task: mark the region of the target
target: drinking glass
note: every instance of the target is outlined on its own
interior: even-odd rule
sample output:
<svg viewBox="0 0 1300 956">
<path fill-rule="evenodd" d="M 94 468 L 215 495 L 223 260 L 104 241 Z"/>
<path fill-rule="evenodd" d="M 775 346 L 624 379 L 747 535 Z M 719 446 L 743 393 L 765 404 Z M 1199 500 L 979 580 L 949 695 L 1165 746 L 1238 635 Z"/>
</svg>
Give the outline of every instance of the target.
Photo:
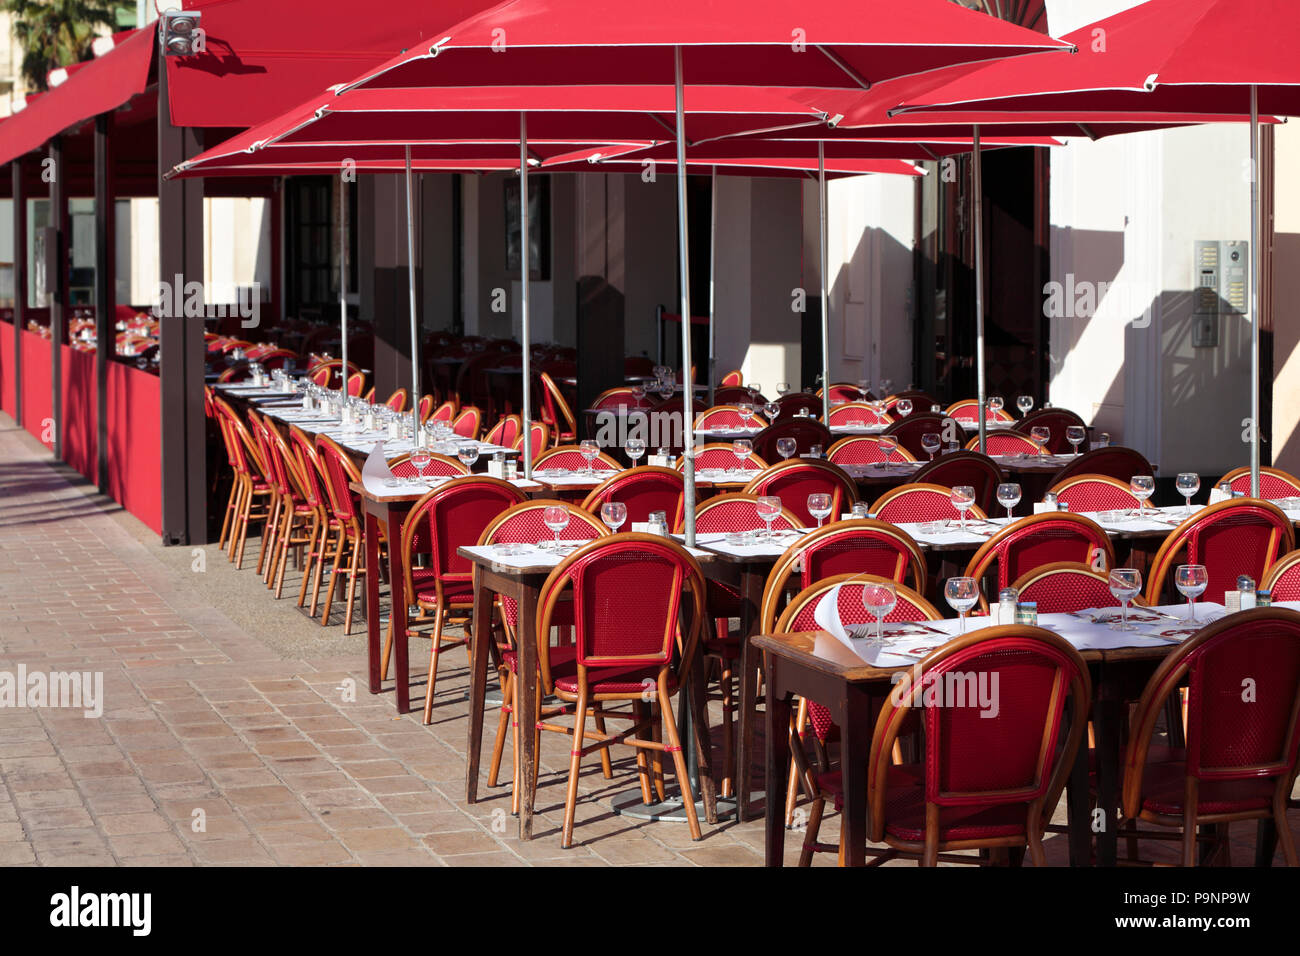
<svg viewBox="0 0 1300 956">
<path fill-rule="evenodd" d="M 789 459 L 797 452 L 797 443 L 795 439 L 791 437 L 782 437 L 777 440 L 776 445 L 776 449 L 783 459 Z"/>
<path fill-rule="evenodd" d="M 1050 429 L 1046 426 L 1033 426 L 1030 433 L 1031 438 L 1042 446 L 1040 454 L 1047 455 L 1047 444 L 1051 436 Z"/>
<path fill-rule="evenodd" d="M 1020 395 L 1017 399 L 1016 406 L 1021 411 L 1022 416 L 1027 415 L 1034 405 L 1034 400 L 1032 396 L 1028 395 Z"/>
<path fill-rule="evenodd" d="M 476 444 L 463 444 L 457 450 L 457 458 L 468 468 L 472 468 L 478 459 L 479 455 L 479 450 Z"/>
<path fill-rule="evenodd" d="M 779 382 L 776 387 L 779 396 L 783 397 L 791 391 L 791 385 L 787 382 Z"/>
<path fill-rule="evenodd" d="M 870 393 L 870 379 L 861 379 L 857 381 L 857 387 L 863 401 L 866 401 Z"/>
<path fill-rule="evenodd" d="M 974 505 L 975 493 L 973 486 L 955 486 L 951 489 L 950 502 L 959 512 L 960 518 L 960 527 L 963 532 L 966 528 L 966 512 Z"/>
<path fill-rule="evenodd" d="M 776 496 L 759 496 L 756 501 L 756 509 L 758 516 L 766 523 L 766 532 L 765 537 L 767 541 L 772 541 L 772 523 L 780 513 L 782 506 L 780 498 Z"/>
<path fill-rule="evenodd" d="M 1127 616 L 1128 603 L 1141 591 L 1142 579 L 1140 571 L 1132 568 L 1118 568 L 1110 571 L 1108 581 L 1111 594 L 1122 604 L 1122 621 L 1109 625 L 1112 630 L 1129 631 L 1136 630 L 1135 626 L 1128 623 Z"/>
<path fill-rule="evenodd" d="M 749 403 L 741 403 L 737 405 L 737 411 L 742 423 L 742 427 L 749 428 L 754 414 L 754 406 Z"/>
<path fill-rule="evenodd" d="M 1200 483 L 1199 476 L 1195 473 L 1178 473 L 1176 481 L 1176 486 L 1179 493 L 1186 499 L 1185 516 L 1190 516 L 1192 512 L 1191 505 L 1191 498 L 1199 491 Z"/>
<path fill-rule="evenodd" d="M 997 499 L 1007 512 L 1007 519 L 1009 523 L 1013 520 L 1012 510 L 1022 499 L 1022 487 L 1017 483 L 1000 483 L 997 488 Z"/>
<path fill-rule="evenodd" d="M 1068 426 L 1066 430 L 1066 439 L 1072 447 L 1073 452 L 1076 457 L 1080 454 L 1079 447 L 1086 439 L 1087 435 L 1086 430 L 1083 426 Z"/>
<path fill-rule="evenodd" d="M 887 378 L 881 381 L 880 386 L 881 394 L 883 398 L 888 398 L 892 393 L 892 380 Z"/>
<path fill-rule="evenodd" d="M 586 463 L 586 475 L 590 476 L 594 475 L 593 462 L 599 455 L 599 447 L 595 441 L 590 439 L 581 440 L 580 447 L 580 452 Z"/>
<path fill-rule="evenodd" d="M 756 401 L 762 401 L 763 398 L 762 393 L 762 386 L 757 383 L 753 383 L 748 386 L 748 390 Z"/>
<path fill-rule="evenodd" d="M 897 402 L 895 407 L 901 417 L 907 417 L 913 410 L 913 402 L 909 399 L 902 399 Z"/>
<path fill-rule="evenodd" d="M 864 609 L 876 618 L 876 641 L 881 640 L 883 619 L 893 610 L 897 602 L 897 595 L 895 585 L 891 582 L 870 582 L 863 585 L 862 598 Z"/>
<path fill-rule="evenodd" d="M 939 449 L 941 444 L 941 437 L 939 433 L 923 433 L 921 440 L 922 449 L 930 455 L 930 461 L 933 461 L 936 453 Z"/>
<path fill-rule="evenodd" d="M 889 468 L 891 464 L 891 455 L 898 445 L 898 440 L 895 436 L 883 435 L 879 437 L 879 445 L 884 455 L 884 467 Z"/>
<path fill-rule="evenodd" d="M 830 515 L 832 504 L 831 495 L 824 493 L 814 493 L 807 496 L 807 509 L 812 516 L 817 519 L 817 527 L 821 528 L 824 519 Z"/>
<path fill-rule="evenodd" d="M 991 418 L 997 420 L 999 411 L 1001 412 L 1005 404 L 1003 397 L 999 395 L 989 395 L 986 399 L 986 404 L 988 411 L 992 413 Z"/>
<path fill-rule="evenodd" d="M 746 462 L 752 453 L 752 444 L 751 440 L 745 439 L 739 439 L 732 442 L 732 450 L 738 462 L 738 470 L 743 473 L 746 471 Z"/>
<path fill-rule="evenodd" d="M 410 462 L 416 467 L 418 474 L 418 479 L 423 483 L 425 468 L 431 463 L 432 459 L 430 453 L 424 450 L 416 450 L 410 457 Z"/>
<path fill-rule="evenodd" d="M 627 518 L 627 505 L 621 502 L 608 501 L 601 506 L 601 516 L 602 520 L 612 533 L 617 533 L 620 528 Z"/>
<path fill-rule="evenodd" d="M 1147 501 L 1154 492 L 1154 478 L 1150 475 L 1133 475 L 1130 481 L 1130 492 L 1139 499 L 1140 504 L 1136 514 L 1140 516 L 1146 509 Z"/>
<path fill-rule="evenodd" d="M 1208 583 L 1208 571 L 1204 565 L 1196 564 L 1179 565 L 1176 570 L 1175 583 L 1179 592 L 1188 599 L 1188 610 L 1187 621 L 1195 622 L 1194 600 L 1206 590 Z"/>
<path fill-rule="evenodd" d="M 628 456 L 632 463 L 632 467 L 636 467 L 637 461 L 646 451 L 646 442 L 642 439 L 629 439 L 626 444 L 625 449 Z"/>
<path fill-rule="evenodd" d="M 769 402 L 764 405 L 763 409 L 767 418 L 768 424 L 774 423 L 780 412 L 780 406 L 775 402 Z"/>
<path fill-rule="evenodd" d="M 978 600 L 978 583 L 974 577 L 962 576 L 949 578 L 945 583 L 945 597 L 950 606 L 958 612 L 960 622 L 959 633 L 964 635 L 966 613 Z"/>
<path fill-rule="evenodd" d="M 559 506 L 547 506 L 543 512 L 543 521 L 546 527 L 552 531 L 554 536 L 553 547 L 558 551 L 560 545 L 558 535 L 569 525 L 570 517 L 566 508 Z"/>
</svg>

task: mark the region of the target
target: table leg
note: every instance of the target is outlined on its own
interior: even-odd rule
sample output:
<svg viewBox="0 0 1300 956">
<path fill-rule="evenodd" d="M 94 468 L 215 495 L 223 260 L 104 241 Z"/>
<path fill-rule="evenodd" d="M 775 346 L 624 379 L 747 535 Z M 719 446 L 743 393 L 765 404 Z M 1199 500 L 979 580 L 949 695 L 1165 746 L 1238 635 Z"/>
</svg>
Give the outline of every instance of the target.
<svg viewBox="0 0 1300 956">
<path fill-rule="evenodd" d="M 387 530 L 389 547 L 390 609 L 394 645 L 393 664 L 397 712 L 401 715 L 410 711 L 410 683 L 408 621 L 408 600 L 405 589 L 403 556 L 400 542 L 402 522 L 390 510 Z"/>
<path fill-rule="evenodd" d="M 470 649 L 471 672 L 469 694 L 469 724 L 467 754 L 466 803 L 476 803 L 478 786 L 489 653 L 494 592 L 482 585 L 480 568 L 474 570 L 474 602 Z"/>
<path fill-rule="evenodd" d="M 1070 866 L 1088 866 L 1091 861 L 1091 824 L 1089 780 L 1089 749 L 1085 730 L 1085 735 L 1078 750 L 1074 764 L 1070 772 L 1066 796 L 1067 806 L 1069 862 Z"/>
<path fill-rule="evenodd" d="M 681 691 L 688 695 L 690 726 L 698 771 L 700 796 L 704 804 L 706 823 L 717 825 L 717 792 L 712 763 L 712 747 L 707 716 L 706 681 L 703 655 L 697 653 L 687 679 L 687 686 Z"/>
<path fill-rule="evenodd" d="M 868 692 L 858 687 L 845 687 L 844 719 L 840 726 L 841 740 L 841 769 L 843 785 L 843 811 L 841 827 L 841 838 L 846 866 L 859 867 L 865 865 L 865 848 L 867 832 L 867 767 L 871 737 L 874 723 L 871 718 Z M 783 812 L 783 802 L 779 799 L 774 810 L 779 818 Z M 782 776 L 775 782 L 779 792 L 786 777 Z M 783 744 L 787 738 L 783 733 L 779 738 Z"/>
<path fill-rule="evenodd" d="M 540 693 L 538 677 L 538 640 L 536 628 L 538 589 L 535 584 L 525 584 L 518 602 L 518 671 L 516 675 L 516 691 L 519 707 L 514 717 L 519 723 L 519 759 L 521 792 L 519 830 L 521 840 L 529 840 L 532 836 L 535 782 L 533 774 L 537 751 L 536 717 Z"/>
<path fill-rule="evenodd" d="M 739 728 L 736 761 L 736 792 L 738 821 L 743 822 L 751 817 L 751 804 L 750 800 L 756 712 L 758 671 L 761 656 L 752 650 L 750 639 L 757 631 L 765 576 L 758 575 L 747 564 L 741 571 L 740 587 L 742 599 L 741 630 Z M 780 736 L 785 739 L 787 732 L 783 729 Z"/>
<path fill-rule="evenodd" d="M 1099 696 L 1095 702 L 1092 712 L 1095 738 L 1098 804 L 1103 813 L 1101 830 L 1097 834 L 1097 866 L 1116 866 L 1118 849 L 1118 814 L 1121 750 L 1121 738 L 1126 708 L 1124 702 Z"/>
<path fill-rule="evenodd" d="M 769 867 L 782 867 L 785 838 L 784 815 L 784 784 L 789 773 L 790 756 L 787 734 L 791 710 L 791 694 L 777 691 L 779 662 L 771 660 L 767 661 L 766 715 L 766 746 L 765 865 Z"/>
<path fill-rule="evenodd" d="M 379 525 L 377 517 L 367 510 L 365 516 L 366 580 L 367 653 L 368 657 L 369 693 L 380 694 L 382 687 L 381 676 L 381 635 L 378 570 L 379 566 Z"/>
</svg>

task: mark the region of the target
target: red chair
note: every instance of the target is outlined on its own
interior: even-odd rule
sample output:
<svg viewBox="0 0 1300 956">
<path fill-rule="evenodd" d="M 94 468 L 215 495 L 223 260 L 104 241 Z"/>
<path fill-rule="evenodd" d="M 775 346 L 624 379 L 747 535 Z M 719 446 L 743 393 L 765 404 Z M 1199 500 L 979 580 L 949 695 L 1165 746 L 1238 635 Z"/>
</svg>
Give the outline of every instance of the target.
<svg viewBox="0 0 1300 956">
<path fill-rule="evenodd" d="M 768 526 L 757 514 L 757 495 L 737 492 L 716 495 L 698 503 L 696 509 L 696 534 L 763 530 Z M 771 524 L 773 531 L 795 530 L 799 527 L 797 515 L 784 507 Z M 675 532 L 680 533 L 683 529 L 684 521 L 680 516 L 674 526 Z"/>
<path fill-rule="evenodd" d="M 1237 498 L 1210 505 L 1188 518 L 1172 531 L 1162 544 L 1153 560 L 1147 580 L 1146 598 L 1149 604 L 1158 604 L 1168 578 L 1178 563 L 1205 564 L 1209 583 L 1204 593 L 1208 601 L 1221 601 L 1224 591 L 1236 589 L 1237 576 L 1248 573 L 1257 582 L 1263 579 L 1278 556 L 1293 550 L 1295 544 L 1293 524 L 1276 505 L 1259 499 Z"/>
<path fill-rule="evenodd" d="M 960 427 L 955 421 L 938 414 L 914 411 L 911 415 L 896 421 L 883 432 L 898 439 L 900 448 L 905 448 L 918 460 L 925 460 L 930 457 L 921 442 L 925 434 L 938 434 L 943 444 L 949 434 L 955 442 L 963 434 Z"/>
<path fill-rule="evenodd" d="M 458 402 L 453 399 L 444 402 L 435 409 L 430 420 L 449 422 L 453 421 L 458 411 Z"/>
<path fill-rule="evenodd" d="M 552 469 L 585 470 L 588 465 L 578 445 L 560 445 L 542 452 L 533 459 L 533 470 L 543 468 Z M 600 472 L 607 471 L 613 473 L 621 471 L 622 467 L 616 460 L 602 452 L 591 463 L 592 470 Z"/>
<path fill-rule="evenodd" d="M 1017 431 L 1026 435 L 1031 434 L 1031 429 L 1036 426 L 1046 427 L 1049 431 L 1049 439 L 1045 444 L 1049 452 L 1053 454 L 1070 453 L 1073 449 L 1066 437 L 1067 429 L 1073 426 L 1084 427 L 1086 432 L 1086 425 L 1080 416 L 1065 408 L 1054 407 L 1035 410 L 1025 417 L 1015 426 Z M 1080 446 L 1086 453 L 1085 444 Z"/>
<path fill-rule="evenodd" d="M 745 470 L 756 474 L 767 468 L 768 464 L 761 458 L 752 454 L 742 461 L 735 456 L 731 443 L 718 442 L 696 447 L 695 462 L 696 472 L 711 469 Z M 680 472 L 684 470 L 686 457 L 682 456 L 675 461 L 674 468 Z"/>
<path fill-rule="evenodd" d="M 1111 477 L 1128 484 L 1133 475 L 1151 475 L 1156 474 L 1148 460 L 1136 450 L 1119 446 L 1108 446 L 1087 452 L 1073 459 L 1059 470 L 1052 480 L 1053 484 L 1059 484 L 1067 479 L 1083 475 L 1101 474 Z"/>
<path fill-rule="evenodd" d="M 753 404 L 755 400 L 753 391 L 741 385 L 725 385 L 714 389 L 714 402 L 718 405 L 733 405 L 743 403 Z"/>
<path fill-rule="evenodd" d="M 460 410 L 452 423 L 452 429 L 455 434 L 465 437 L 477 439 L 481 428 L 482 413 L 476 406 L 466 406 Z"/>
<path fill-rule="evenodd" d="M 532 461 L 536 462 L 544 453 L 550 444 L 550 429 L 544 422 L 534 421 L 530 423 L 529 432 L 531 436 L 530 452 Z M 523 450 L 524 438 L 522 433 L 515 438 L 511 447 L 517 450 Z"/>
<path fill-rule="evenodd" d="M 1035 867 L 1047 865 L 1041 837 L 1060 796 L 1084 733 L 1091 694 L 1088 667 L 1077 651 L 1062 638 L 1043 628 L 1014 625 L 985 629 L 950 641 L 921 662 L 919 676 L 908 671 L 890 694 L 876 724 L 867 771 L 869 840 L 889 845 L 883 856 L 915 855 L 922 866 L 936 866 L 945 851 L 1025 846 Z M 942 706 L 926 706 L 938 689 L 972 685 L 999 688 L 996 717 L 984 706 L 961 706 L 941 693 Z M 919 763 L 894 765 L 894 743 L 916 717 L 924 725 Z M 947 862 L 980 863 L 980 857 L 957 855 L 942 857 Z"/>
<path fill-rule="evenodd" d="M 1260 590 L 1271 590 L 1273 602 L 1284 601 L 1300 601 L 1300 551 L 1292 551 L 1282 556 L 1275 562 L 1259 584 Z"/>
<path fill-rule="evenodd" d="M 332 533 L 339 529 L 339 522 L 332 516 L 326 484 L 328 480 L 316 450 L 313 439 L 295 425 L 289 425 L 289 435 L 308 496 L 307 500 L 314 510 L 313 522 L 308 531 L 308 539 L 304 549 L 305 559 L 297 607 L 304 607 L 308 585 L 312 582 L 312 601 L 308 616 L 315 616 L 323 570 L 323 558 L 326 542 Z"/>
<path fill-rule="evenodd" d="M 638 398 L 633 387 L 629 386 L 620 386 L 603 391 L 592 403 L 591 408 L 595 410 L 615 410 L 621 407 L 633 409 L 650 407 L 656 403 L 644 393 Z"/>
<path fill-rule="evenodd" d="M 837 441 L 828 449 L 827 458 L 833 465 L 863 465 L 886 461 L 886 457 L 880 443 L 880 436 L 850 436 Z M 915 461 L 914 456 L 900 445 L 892 449 L 887 459 L 891 462 Z"/>
<path fill-rule="evenodd" d="M 347 575 L 348 581 L 346 596 L 345 635 L 350 634 L 354 611 L 357 577 L 367 572 L 360 564 L 365 551 L 362 524 L 362 514 L 349 484 L 361 481 L 360 472 L 344 449 L 327 436 L 318 435 L 316 439 L 317 454 L 322 464 L 330 512 L 337 525 L 338 537 L 331 552 L 329 533 L 322 544 L 319 569 L 330 556 L 334 559 L 321 619 L 322 627 L 328 624 L 336 586 L 343 572 Z M 343 567 L 345 555 L 348 560 L 347 568 Z"/>
<path fill-rule="evenodd" d="M 778 421 L 759 432 L 752 440 L 754 452 L 766 461 L 775 462 L 781 460 L 781 456 L 777 449 L 777 441 L 784 437 L 791 437 L 796 441 L 796 456 L 808 455 L 814 446 L 820 446 L 823 452 L 833 444 L 834 440 L 830 431 L 816 419 L 789 418 L 784 420 L 778 415 Z"/>
<path fill-rule="evenodd" d="M 359 397 L 364 389 L 366 377 L 363 372 L 358 372 L 348 377 L 348 395 L 352 397 Z"/>
<path fill-rule="evenodd" d="M 986 453 L 990 456 L 1025 455 L 1042 455 L 1047 453 L 1048 449 L 1031 438 L 1013 431 L 999 430 L 985 432 Z M 966 443 L 965 448 L 971 451 L 979 451 L 979 438 L 977 434 Z"/>
<path fill-rule="evenodd" d="M 831 497 L 831 516 L 839 516 L 857 501 L 856 485 L 850 477 L 836 465 L 817 459 L 790 459 L 770 467 L 752 479 L 743 491 L 757 496 L 772 495 L 780 497 L 784 506 L 798 517 L 806 528 L 818 523 L 808 510 L 807 497 L 814 493 L 828 493 Z"/>
<path fill-rule="evenodd" d="M 1058 500 L 1067 503 L 1071 512 L 1082 513 L 1116 510 L 1130 510 L 1140 508 L 1142 500 L 1132 494 L 1127 483 L 1105 475 L 1083 474 L 1056 483 L 1049 490 L 1057 495 Z"/>
<path fill-rule="evenodd" d="M 227 450 L 236 478 L 237 492 L 232 488 L 234 508 L 227 511 L 231 519 L 228 537 L 228 556 L 241 570 L 249 524 L 256 522 L 266 523 L 270 519 L 274 502 L 273 482 L 267 477 L 270 466 L 263 458 L 259 442 L 226 401 L 219 397 L 213 400 L 225 424 L 227 439 Z M 259 553 L 259 568 L 263 561 Z"/>
<path fill-rule="evenodd" d="M 400 413 L 406 411 L 408 406 L 409 394 L 408 390 L 403 387 L 393 391 L 383 404 L 389 408 Z"/>
<path fill-rule="evenodd" d="M 1260 497 L 1269 500 L 1300 496 L 1300 479 L 1283 470 L 1269 467 L 1260 467 Z M 1250 482 L 1251 474 L 1249 467 L 1240 467 L 1225 474 L 1219 483 L 1228 482 L 1231 490 L 1249 495 L 1251 490 Z"/>
<path fill-rule="evenodd" d="M 424 474 L 425 478 L 444 477 L 460 477 L 470 474 L 468 467 L 458 460 L 441 454 L 429 452 L 430 462 L 425 466 Z M 390 461 L 388 466 L 395 476 L 402 478 L 417 477 L 420 471 L 410 462 L 411 453 L 406 453 Z"/>
<path fill-rule="evenodd" d="M 542 421 L 550 427 L 558 444 L 574 443 L 578 440 L 576 419 L 558 384 L 548 372 L 543 371 L 538 375 L 541 385 L 542 407 Z"/>
<path fill-rule="evenodd" d="M 1300 613 L 1280 608 L 1260 608 L 1228 616 L 1210 624 L 1175 648 L 1151 677 L 1133 714 L 1122 787 L 1123 820 L 1120 834 L 1133 840 L 1159 832 L 1138 830 L 1138 820 L 1182 831 L 1182 865 L 1195 866 L 1198 828 L 1215 827 L 1215 847 L 1226 857 L 1228 823 L 1246 820 L 1273 820 L 1288 867 L 1300 866 L 1286 812 L 1296 773 L 1300 725 Z M 1187 686 L 1186 748 L 1173 748 L 1153 742 L 1158 718 L 1166 711 L 1165 703 Z"/>
<path fill-rule="evenodd" d="M 674 469 L 655 466 L 642 466 L 623 471 L 605 480 L 588 494 L 580 507 L 599 517 L 601 506 L 607 501 L 617 501 L 626 504 L 628 528 L 635 522 L 646 522 L 653 511 L 663 511 L 670 525 L 675 526 L 681 518 L 684 493 L 683 476 Z"/>
<path fill-rule="evenodd" d="M 1002 480 L 1002 471 L 990 458 L 975 451 L 950 452 L 921 467 L 913 476 L 913 483 L 930 483 L 948 487 L 969 486 L 975 489 L 976 502 L 987 514 L 997 506 L 996 492 L 997 486 Z"/>
<path fill-rule="evenodd" d="M 844 382 L 840 383 L 832 383 L 830 387 L 830 399 L 832 403 L 837 401 L 844 402 L 852 402 L 860 400 L 862 395 L 861 391 L 855 384 Z M 823 396 L 824 389 L 818 389 L 816 394 L 819 398 Z"/>
<path fill-rule="evenodd" d="M 965 399 L 953 403 L 945 410 L 945 415 L 954 419 L 963 424 L 977 425 L 979 420 L 979 403 L 977 399 Z M 1004 410 L 996 410 L 986 407 L 986 422 L 1010 423 L 1015 421 L 1014 417 Z"/>
<path fill-rule="evenodd" d="M 522 432 L 522 424 L 520 418 L 515 415 L 508 415 L 499 420 L 488 432 L 484 439 L 486 443 L 508 448 L 513 447 L 514 442 Z"/>
<path fill-rule="evenodd" d="M 833 428 L 838 426 L 875 425 L 883 424 L 888 425 L 894 423 L 895 419 L 885 411 L 878 412 L 871 405 L 858 401 L 850 400 L 845 403 L 831 408 L 829 425 Z"/>
<path fill-rule="evenodd" d="M 662 537 L 640 534 L 622 534 L 593 541 L 564 560 L 549 576 L 541 591 L 537 625 L 541 694 L 552 694 L 573 706 L 573 727 L 539 720 L 537 729 L 567 734 L 573 740 L 561 843 L 564 848 L 571 846 L 582 757 L 620 742 L 637 748 L 637 764 L 644 803 L 651 804 L 651 777 L 662 800 L 662 775 L 652 772 L 650 751 L 656 771 L 664 753 L 670 754 L 681 791 L 691 837 L 698 840 L 701 834 L 671 699 L 694 664 L 704 615 L 704 576 L 695 560 L 681 546 Z M 551 647 L 548 636 L 560 600 L 572 594 L 575 644 L 566 648 Z M 587 729 L 587 718 L 632 720 L 632 729 L 612 735 Z M 609 710 L 608 704 L 628 703 L 631 710 Z M 516 655 L 506 654 L 506 665 L 517 669 Z"/>
<path fill-rule="evenodd" d="M 418 414 L 421 425 L 429 421 L 434 407 L 434 395 L 426 394 L 421 397 L 418 406 Z"/>
<path fill-rule="evenodd" d="M 737 405 L 720 405 L 708 409 L 697 416 L 694 422 L 694 429 L 721 430 L 759 428 L 767 427 L 767 420 L 757 411 L 753 411 L 748 422 L 744 420 Z"/>
<path fill-rule="evenodd" d="M 724 374 L 721 380 L 721 386 L 743 386 L 743 373 L 739 370 L 733 370 Z"/>
<path fill-rule="evenodd" d="M 893 488 L 881 495 L 871 506 L 870 510 L 877 520 L 897 524 L 945 520 L 959 520 L 960 514 L 951 502 L 952 489 L 941 485 L 913 482 Z M 988 515 L 977 505 L 967 511 L 967 520 L 984 520 Z"/>
<path fill-rule="evenodd" d="M 1056 562 L 1067 561 L 1086 564 L 1104 572 L 1114 566 L 1114 550 L 1108 535 L 1100 526 L 1085 516 L 1061 512 L 1030 515 L 1003 527 L 979 548 L 967 564 L 965 575 L 981 580 L 996 563 L 996 589 L 1000 590 L 1030 571 Z M 981 607 L 987 607 L 981 598 Z"/>
<path fill-rule="evenodd" d="M 445 641 L 453 646 L 468 643 L 468 636 L 452 639 L 444 638 L 444 626 L 454 610 L 470 611 L 473 606 L 472 565 L 456 552 L 458 548 L 477 543 L 488 525 L 504 511 L 524 500 L 524 493 L 506 481 L 486 476 L 468 476 L 451 480 L 425 495 L 413 505 L 402 526 L 401 543 L 408 600 L 420 607 L 422 620 L 430 612 L 433 617 L 433 631 L 423 721 L 427 725 L 431 720 L 439 656 Z M 421 568 L 414 567 L 415 555 L 426 552 L 429 557 L 428 566 Z M 393 640 L 407 640 L 407 634 L 393 634 Z"/>
<path fill-rule="evenodd" d="M 1055 613 L 1068 613 L 1092 608 L 1120 606 L 1110 591 L 1108 573 L 1095 570 L 1089 565 L 1075 562 L 1055 562 L 1028 571 L 1011 584 L 1018 592 L 1020 601 L 1036 602 L 1038 614 Z M 1133 604 L 1146 604 L 1139 597 Z"/>
<path fill-rule="evenodd" d="M 801 410 L 806 410 L 813 420 L 819 419 L 823 411 L 823 404 L 820 394 L 815 395 L 805 392 L 793 392 L 779 398 L 775 401 L 780 410 L 773 424 L 782 423 L 796 418 Z"/>
</svg>

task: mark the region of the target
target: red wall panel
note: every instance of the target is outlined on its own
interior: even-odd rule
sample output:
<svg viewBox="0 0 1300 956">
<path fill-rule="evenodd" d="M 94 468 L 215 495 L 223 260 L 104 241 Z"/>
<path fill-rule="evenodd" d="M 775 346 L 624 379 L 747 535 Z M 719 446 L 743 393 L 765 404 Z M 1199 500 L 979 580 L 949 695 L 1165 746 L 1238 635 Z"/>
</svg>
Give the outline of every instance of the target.
<svg viewBox="0 0 1300 956">
<path fill-rule="evenodd" d="M 22 363 L 23 427 L 49 447 L 53 448 L 51 342 L 36 334 L 23 329 L 22 338 Z"/>
<path fill-rule="evenodd" d="M 15 362 L 12 323 L 0 320 L 0 409 L 12 416 L 16 410 L 16 397 Z"/>
<path fill-rule="evenodd" d="M 95 352 L 75 350 L 66 345 L 62 347 L 63 379 L 61 386 L 61 401 L 64 420 L 63 443 L 63 458 L 67 463 L 90 481 L 95 482 L 97 465 L 97 393 L 95 377 Z"/>
<path fill-rule="evenodd" d="M 108 365 L 107 409 L 109 494 L 156 533 L 161 535 L 161 397 L 160 378 L 122 363 L 110 361 Z"/>
</svg>

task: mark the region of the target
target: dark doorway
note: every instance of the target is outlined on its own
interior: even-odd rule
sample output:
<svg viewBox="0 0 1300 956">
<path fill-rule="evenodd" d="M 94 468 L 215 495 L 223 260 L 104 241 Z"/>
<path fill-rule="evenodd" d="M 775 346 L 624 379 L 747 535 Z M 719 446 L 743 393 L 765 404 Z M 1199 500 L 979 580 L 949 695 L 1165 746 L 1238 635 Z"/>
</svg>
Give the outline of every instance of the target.
<svg viewBox="0 0 1300 956">
<path fill-rule="evenodd" d="M 287 315 L 300 318 L 338 318 L 338 184 L 334 176 L 290 177 L 285 182 L 286 226 L 285 230 Z M 357 183 L 342 184 L 348 189 L 349 263 L 348 289 L 354 293 L 357 289 Z"/>
</svg>

